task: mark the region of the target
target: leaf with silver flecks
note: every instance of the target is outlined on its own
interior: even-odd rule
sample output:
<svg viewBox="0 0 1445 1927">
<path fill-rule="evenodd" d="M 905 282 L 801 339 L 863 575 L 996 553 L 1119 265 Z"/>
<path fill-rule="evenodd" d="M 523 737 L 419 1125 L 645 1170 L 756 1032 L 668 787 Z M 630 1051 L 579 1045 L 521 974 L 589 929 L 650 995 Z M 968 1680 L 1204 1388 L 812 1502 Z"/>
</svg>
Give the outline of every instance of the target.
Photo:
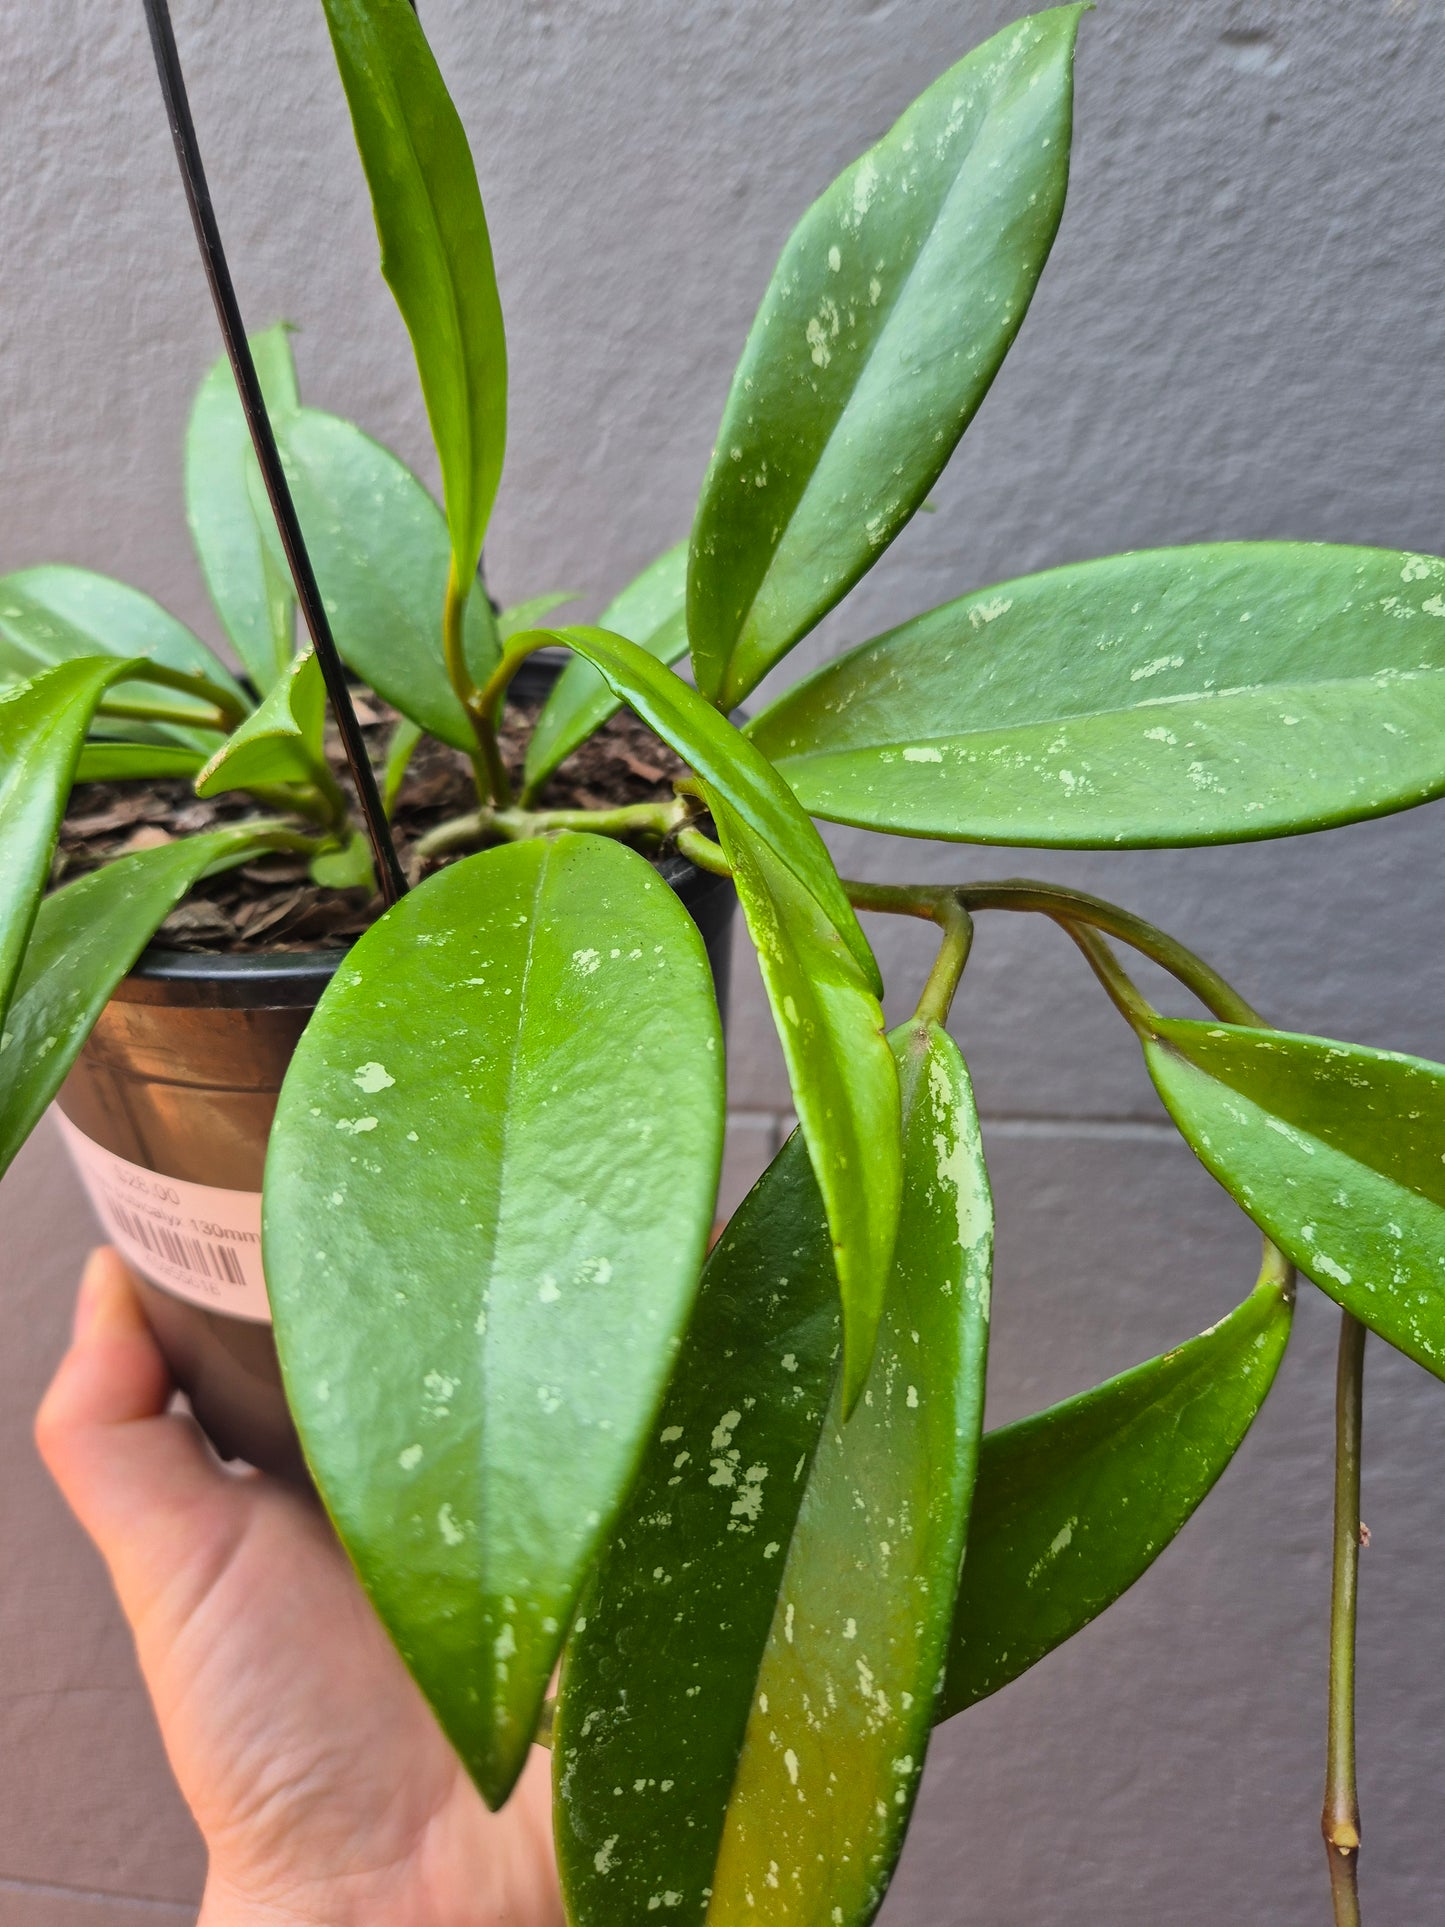
<svg viewBox="0 0 1445 1927">
<path fill-rule="evenodd" d="M 639 1477 L 567 1650 L 555 1745 L 558 1845 L 571 1919 L 586 1927 L 643 1919 L 658 1904 L 684 1923 L 752 1918 L 857 1924 L 872 1919 L 900 1846 L 928 1740 L 972 1490 L 982 1406 L 992 1216 L 967 1072 L 946 1033 L 916 1020 L 893 1034 L 906 1096 L 906 1208 L 879 1346 L 862 1404 L 848 1423 L 841 1421 L 837 1314 L 820 1195 L 796 1135 L 736 1215 L 708 1266 L 696 1313 Z"/>
<path fill-rule="evenodd" d="M 579 1588 L 629 1484 L 693 1302 L 715 1201 L 723 1121 L 722 1037 L 707 959 L 696 925 L 643 857 L 605 838 L 570 835 L 494 848 L 440 871 L 387 912 L 350 951 L 304 1034 L 283 1087 L 265 1173 L 264 1257 L 288 1395 L 319 1490 L 383 1620 L 485 1797 L 499 1804 L 520 1772 Z"/>
<path fill-rule="evenodd" d="M 1175 1122 L 1201 1160 L 1263 1230 L 1314 1283 L 1362 1322 L 1438 1376 L 1445 1377 L 1445 1067 L 1416 1058 L 1320 1038 L 1197 1021 L 1160 1019 L 1143 1049 L 1150 1073 Z"/>
<path fill-rule="evenodd" d="M 866 643 L 800 682 L 752 724 L 749 733 L 814 815 L 907 835 L 1053 847 L 1150 847 L 1239 841 L 1313 830 L 1409 807 L 1445 790 L 1445 561 L 1397 552 L 1296 543 L 1228 543 L 1123 555 L 1049 571 L 965 596 Z"/>
<path fill-rule="evenodd" d="M 749 336 L 726 405 L 692 533 L 687 620 L 697 685 L 727 710 L 869 570 L 920 505 L 985 396 L 1023 320 L 1060 220 L 1068 174 L 1074 45 L 1083 6 L 1069 5 L 1034 14 L 999 32 L 939 78 L 880 141 L 842 174 L 805 215 L 784 249 Z"/>
</svg>

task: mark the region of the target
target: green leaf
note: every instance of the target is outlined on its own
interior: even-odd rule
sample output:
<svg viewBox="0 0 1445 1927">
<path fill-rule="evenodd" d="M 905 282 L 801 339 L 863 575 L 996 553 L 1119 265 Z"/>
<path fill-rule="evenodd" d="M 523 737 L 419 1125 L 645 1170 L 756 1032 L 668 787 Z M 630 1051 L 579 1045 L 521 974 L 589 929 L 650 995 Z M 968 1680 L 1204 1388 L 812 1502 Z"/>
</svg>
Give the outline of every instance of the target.
<svg viewBox="0 0 1445 1927">
<path fill-rule="evenodd" d="M 871 1919 L 896 1857 L 927 1746 L 979 1445 L 987 1325 L 991 1212 L 968 1076 L 950 1039 L 918 1021 L 894 1034 L 906 1095 L 907 1203 L 885 1320 L 863 1404 L 846 1427 L 840 1422 L 837 1313 L 821 1201 L 799 1137 L 792 1139 L 729 1226 L 706 1271 L 697 1311 L 640 1475 L 567 1649 L 556 1737 L 559 1855 L 571 1918 L 581 1926 L 644 1919 L 655 1897 L 681 1921 L 753 1919 L 764 1895 L 768 1919 L 855 1923 Z"/>
<path fill-rule="evenodd" d="M 836 1378 L 839 1335 L 837 1293 L 825 1219 L 803 1138 L 796 1132 L 733 1217 L 707 1264 L 697 1305 L 633 1489 L 568 1640 L 554 1738 L 557 1849 L 570 1920 L 578 1927 L 645 1919 L 652 1896 L 672 1895 L 679 1923 L 701 1921 L 743 1739 L 805 1484 Z M 767 1468 L 765 1479 L 746 1477 L 753 1466 Z"/>
<path fill-rule="evenodd" d="M 900 1087 L 878 1000 L 816 901 L 713 790 L 705 791 L 751 935 L 786 1062 L 793 1098 L 826 1208 L 832 1239 L 843 1315 L 845 1409 L 851 1411 L 868 1372 L 900 1220 Z"/>
<path fill-rule="evenodd" d="M 1204 1022 L 1159 1019 L 1156 1039 L 1144 1045 L 1149 1072 L 1175 1122 L 1203 1163 L 1290 1260 L 1356 1318 L 1440 1377 L 1445 1377 L 1445 1067 L 1398 1054 L 1311 1037 Z"/>
<path fill-rule="evenodd" d="M 281 424 L 278 437 L 289 483 L 340 653 L 352 669 L 388 702 L 434 736 L 464 751 L 475 747 L 475 736 L 447 677 L 442 645 L 442 620 L 449 562 L 446 525 L 431 495 L 399 459 L 350 422 L 314 409 L 301 409 Z M 474 674 L 489 673 L 497 652 L 489 637 L 491 613 L 479 588 L 468 596 L 465 618 L 466 652 Z"/>
<path fill-rule="evenodd" d="M 361 832 L 353 829 L 340 847 L 322 852 L 312 858 L 308 867 L 311 880 L 321 887 L 339 890 L 365 889 L 372 892 L 376 888 L 374 868 L 368 838 Z"/>
<path fill-rule="evenodd" d="M 6 1016 L 40 899 L 47 882 L 58 830 L 88 726 L 102 695 L 132 664 L 104 656 L 66 660 L 26 683 L 0 689 L 0 871 L 6 883 L 0 894 L 0 1033 Z"/>
<path fill-rule="evenodd" d="M 729 709 L 865 574 L 923 501 L 985 395 L 1024 317 L 1063 211 L 1071 130 L 1073 52 L 1081 5 L 1036 13 L 994 36 L 933 83 L 880 142 L 841 175 L 804 216 L 785 249 L 753 326 L 727 402 L 692 535 L 687 619 L 698 686 Z"/>
<path fill-rule="evenodd" d="M 384 1621 L 482 1792 L 499 1804 L 520 1770 L 578 1590 L 629 1483 L 694 1298 L 715 1199 L 723 1118 L 721 1027 L 697 926 L 643 857 L 605 838 L 567 835 L 493 849 L 444 869 L 411 892 L 357 942 L 304 1034 L 282 1092 L 267 1163 L 264 1258 L 289 1396 L 320 1491 Z"/>
<path fill-rule="evenodd" d="M 177 744 L 118 742 L 92 739 L 84 743 L 74 779 L 76 783 L 179 778 L 193 778 L 208 761 L 206 753 Z"/>
<path fill-rule="evenodd" d="M 403 716 L 397 722 L 389 739 L 386 753 L 382 789 L 383 807 L 388 819 L 392 817 L 413 755 L 424 733 L 420 726 Z"/>
<path fill-rule="evenodd" d="M 862 646 L 789 690 L 749 730 L 813 814 L 901 834 L 1054 847 L 1149 847 L 1236 841 L 1311 830 L 1402 809 L 1445 791 L 1445 562 L 1393 551 L 1289 543 L 1232 543 L 1123 555 L 1046 572 L 963 597 Z"/>
<path fill-rule="evenodd" d="M 1259 1283 L 1246 1302 L 1198 1337 L 1079 1396 L 984 1437 L 945 1681 L 937 1716 L 945 1719 L 995 1692 L 1080 1630 L 1127 1590 L 1180 1531 L 1232 1458 L 1269 1391 L 1289 1336 L 1293 1298 L 1291 1279 L 1276 1254 L 1267 1252 Z"/>
<path fill-rule="evenodd" d="M 320 666 L 311 647 L 293 659 L 287 674 L 276 683 L 264 701 L 226 741 L 195 778 L 196 795 L 207 798 L 233 790 L 296 783 L 313 784 L 325 780 L 324 731 L 327 697 Z"/>
<path fill-rule="evenodd" d="M 686 653 L 685 601 L 687 545 L 683 542 L 656 559 L 602 611 L 597 627 L 626 637 L 663 663 L 670 664 Z M 620 703 L 598 670 L 583 658 L 575 657 L 563 671 L 540 714 L 528 744 L 525 771 L 525 794 L 533 795 L 567 756 L 615 713 Z M 529 625 L 518 623 L 511 634 Z"/>
<path fill-rule="evenodd" d="M 166 917 L 201 876 L 243 861 L 268 844 L 268 836 L 248 827 L 232 827 L 122 857 L 50 894 L 39 906 L 4 1025 L 0 1059 L 0 1172 L 7 1168 L 60 1087 L 105 1004 Z"/>
<path fill-rule="evenodd" d="M 597 667 L 606 683 L 726 801 L 755 837 L 765 844 L 811 894 L 842 939 L 868 984 L 881 995 L 882 985 L 877 966 L 820 835 L 768 761 L 690 686 L 632 641 L 595 627 L 532 630 L 512 643 L 513 651 L 545 641 L 563 644 Z"/>
<path fill-rule="evenodd" d="M 409 0 L 324 0 L 328 24 L 371 194 L 381 248 L 382 269 L 410 333 L 442 473 L 456 580 L 472 581 L 501 471 L 505 438 L 507 383 L 505 338 L 486 219 L 466 135 Z"/>
<path fill-rule="evenodd" d="M 205 679 L 227 691 L 241 706 L 250 706 L 244 692 L 208 647 L 149 597 L 113 579 L 68 565 L 43 565 L 0 577 L 0 676 L 32 677 L 49 666 L 86 657 L 138 658 Z M 209 704 L 182 692 L 131 682 L 117 685 L 110 693 L 114 698 L 163 702 L 174 712 L 175 722 L 156 725 L 159 733 L 209 754 L 216 743 L 214 725 L 208 725 Z"/>
<path fill-rule="evenodd" d="M 256 688 L 265 695 L 289 662 L 294 649 L 295 605 L 288 571 L 276 567 L 272 549 L 261 532 L 270 522 L 269 503 L 259 526 L 247 472 L 256 466 L 251 438 L 228 359 L 216 361 L 200 386 L 190 415 L 185 446 L 185 488 L 187 520 L 211 597 L 229 637 Z M 300 405 L 289 327 L 279 324 L 249 338 L 252 355 L 273 425 Z"/>
<path fill-rule="evenodd" d="M 497 629 L 503 644 L 517 634 L 536 625 L 553 610 L 578 599 L 579 592 L 560 591 L 545 593 L 505 608 L 497 616 Z"/>
</svg>

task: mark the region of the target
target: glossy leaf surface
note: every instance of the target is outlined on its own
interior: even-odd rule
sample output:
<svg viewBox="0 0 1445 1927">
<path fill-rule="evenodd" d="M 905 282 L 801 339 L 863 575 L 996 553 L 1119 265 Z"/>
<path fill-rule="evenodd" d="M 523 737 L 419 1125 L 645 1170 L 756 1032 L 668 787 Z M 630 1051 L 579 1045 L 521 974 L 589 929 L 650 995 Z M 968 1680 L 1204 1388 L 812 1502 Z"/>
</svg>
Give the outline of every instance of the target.
<svg viewBox="0 0 1445 1927">
<path fill-rule="evenodd" d="M 594 665 L 610 687 L 726 801 L 755 838 L 766 845 L 814 899 L 875 991 L 883 992 L 877 966 L 822 839 L 788 787 L 756 749 L 691 686 L 632 641 L 598 628 L 573 627 L 530 632 L 537 639 L 561 643 Z M 513 647 L 524 647 L 528 638 L 519 637 Z"/>
<path fill-rule="evenodd" d="M 317 410 L 303 408 L 283 423 L 279 437 L 286 471 L 339 650 L 349 665 L 383 698 L 441 740 L 465 751 L 474 745 L 473 733 L 448 679 L 442 650 L 442 622 L 449 562 L 448 537 L 443 517 L 427 490 L 396 457 L 349 422 Z M 488 672 L 496 656 L 485 599 L 478 588 L 469 595 L 466 614 L 466 651 L 474 674 Z"/>
<path fill-rule="evenodd" d="M 796 1132 L 731 1220 L 708 1262 L 694 1315 L 632 1492 L 568 1641 L 554 1742 L 557 1846 L 573 1927 L 605 1927 L 646 1918 L 654 1895 L 683 1922 L 703 1920 L 730 1791 L 781 1586 L 783 1564 L 836 1378 L 839 1338 L 837 1294 L 826 1224 L 803 1138 Z"/>
<path fill-rule="evenodd" d="M 257 689 L 264 695 L 289 663 L 295 640 L 295 603 L 288 572 L 278 568 L 258 521 L 247 473 L 256 464 L 251 439 L 229 362 L 224 356 L 214 364 L 198 390 L 189 421 L 185 449 L 186 516 L 211 597 L 229 637 Z M 249 338 L 252 356 L 273 426 L 300 405 L 289 328 L 282 323 Z"/>
<path fill-rule="evenodd" d="M 1437 1375 L 1445 1378 L 1445 1067 L 1406 1056 L 1311 1037 L 1185 1020 L 1159 1020 L 1157 1040 L 1144 1046 L 1149 1071 L 1174 1120 L 1203 1163 L 1265 1232 L 1318 1286 L 1366 1325 Z"/>
<path fill-rule="evenodd" d="M 507 376 L 504 330 L 485 215 L 467 137 L 409 0 L 323 0 L 371 196 L 381 248 L 382 269 L 410 333 L 441 468 L 457 581 L 471 583 L 500 476 L 505 440 Z"/>
<path fill-rule="evenodd" d="M 938 1027 L 915 1023 L 894 1036 L 904 1090 L 904 1210 L 878 1347 L 861 1406 L 844 1426 L 836 1393 L 798 1518 L 735 1781 L 713 1886 L 714 1917 L 733 1920 L 762 1911 L 771 1921 L 867 1923 L 880 1905 L 899 1853 L 924 1764 L 972 1497 L 982 1421 L 992 1245 L 992 1210 L 971 1086 L 957 1046 Z"/>
<path fill-rule="evenodd" d="M 214 683 L 246 708 L 249 701 L 217 657 L 183 625 L 149 597 L 113 579 L 67 565 L 43 565 L 0 577 L 0 674 L 28 678 L 53 665 L 86 657 L 141 658 Z M 118 684 L 111 693 L 118 699 L 139 698 L 167 707 L 177 720 L 155 725 L 159 733 L 193 747 L 214 748 L 216 732 L 205 727 L 210 705 L 183 692 L 134 682 Z"/>
<path fill-rule="evenodd" d="M 410 893 L 354 946 L 307 1029 L 285 1083 L 267 1161 L 264 1258 L 289 1396 L 319 1488 L 382 1617 L 479 1787 L 499 1802 L 520 1770 L 578 1589 L 629 1482 L 693 1302 L 715 1198 L 723 1118 L 722 1049 L 710 973 L 697 928 L 645 859 L 607 839 L 570 835 L 496 848 L 448 867 Z"/>
<path fill-rule="evenodd" d="M 982 1406 L 991 1216 L 967 1072 L 943 1033 L 915 1023 L 894 1034 L 907 1099 L 907 1206 L 885 1321 L 864 1402 L 847 1426 L 840 1424 L 837 1315 L 821 1201 L 800 1138 L 795 1135 L 737 1214 L 709 1263 L 698 1308 L 641 1474 L 568 1648 L 556 1744 L 559 1850 L 572 1917 L 583 1927 L 644 1919 L 655 1901 L 683 1920 L 865 1921 L 871 1918 L 896 1856 L 926 1747 L 971 1493 Z"/>
<path fill-rule="evenodd" d="M 844 1388 L 847 1410 L 851 1410 L 868 1371 L 898 1230 L 901 1186 L 899 1084 L 879 1002 L 815 901 L 715 792 L 705 792 L 753 942 L 786 1063 L 792 1094 L 824 1202 L 832 1238 L 844 1326 Z"/>
<path fill-rule="evenodd" d="M 949 1718 L 1016 1678 L 1101 1613 L 1144 1573 L 1203 1501 L 1239 1446 L 1273 1382 L 1289 1336 L 1292 1308 L 1291 1279 L 1276 1257 L 1269 1255 L 1253 1295 L 1218 1324 L 1167 1353 L 1026 1420 L 992 1431 L 983 1440 L 968 1542 L 938 1718 Z"/>
<path fill-rule="evenodd" d="M 597 627 L 624 636 L 667 665 L 686 653 L 685 611 L 687 546 L 684 542 L 662 555 L 616 596 L 598 618 Z M 566 665 L 538 718 L 526 752 L 525 781 L 528 794 L 535 792 L 567 756 L 613 715 L 621 703 L 596 667 L 579 656 Z"/>
<path fill-rule="evenodd" d="M 787 692 L 749 731 L 813 814 L 904 834 L 1059 847 L 1172 846 L 1251 839 L 1328 826 L 1407 807 L 1445 791 L 1445 562 L 1398 552 L 1304 544 L 1235 543 L 1138 553 L 1053 570 L 959 599 L 855 650 Z"/>
<path fill-rule="evenodd" d="M 23 684 L 0 690 L 0 873 L 5 881 L 0 893 L 0 1027 L 4 1021 L 38 905 L 48 879 L 56 837 L 85 735 L 99 699 L 128 665 L 103 656 L 66 661 Z"/>
<path fill-rule="evenodd" d="M 4 1048 L 0 1052 L 0 1173 L 8 1166 L 59 1089 L 104 1005 L 171 910 L 202 875 L 244 860 L 267 845 L 267 839 L 248 829 L 233 828 L 196 836 L 120 858 L 58 890 L 40 903 L 4 1024 Z"/>
<path fill-rule="evenodd" d="M 933 83 L 882 140 L 842 174 L 805 215 L 784 250 L 748 339 L 725 409 L 692 534 L 687 623 L 698 686 L 729 709 L 864 575 L 921 504 L 989 387 L 1022 321 L 1063 212 L 1071 128 L 1073 52 L 1081 6 L 1064 6 L 1033 15 L 994 36 Z"/>
<path fill-rule="evenodd" d="M 289 668 L 261 704 L 214 755 L 196 779 L 196 793 L 203 798 L 250 787 L 313 782 L 325 765 L 323 742 L 326 708 L 326 691 L 319 664 L 311 648 L 294 658 Z"/>
</svg>

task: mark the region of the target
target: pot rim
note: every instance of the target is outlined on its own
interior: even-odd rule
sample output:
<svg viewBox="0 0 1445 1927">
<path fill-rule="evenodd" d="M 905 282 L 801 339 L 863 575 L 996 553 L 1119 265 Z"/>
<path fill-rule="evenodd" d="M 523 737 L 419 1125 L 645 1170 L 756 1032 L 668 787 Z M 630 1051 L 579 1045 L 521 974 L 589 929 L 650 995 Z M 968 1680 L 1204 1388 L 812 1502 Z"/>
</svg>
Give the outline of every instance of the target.
<svg viewBox="0 0 1445 1927">
<path fill-rule="evenodd" d="M 116 991 L 119 996 L 129 984 L 141 1001 L 148 1001 L 145 986 L 167 987 L 173 1000 L 238 1005 L 254 1008 L 313 1005 L 348 953 L 350 945 L 303 951 L 242 951 L 220 952 L 182 951 L 154 945 L 146 948 Z M 702 869 L 674 851 L 669 851 L 654 865 L 659 875 L 691 909 L 733 888 L 731 879 Z"/>
</svg>

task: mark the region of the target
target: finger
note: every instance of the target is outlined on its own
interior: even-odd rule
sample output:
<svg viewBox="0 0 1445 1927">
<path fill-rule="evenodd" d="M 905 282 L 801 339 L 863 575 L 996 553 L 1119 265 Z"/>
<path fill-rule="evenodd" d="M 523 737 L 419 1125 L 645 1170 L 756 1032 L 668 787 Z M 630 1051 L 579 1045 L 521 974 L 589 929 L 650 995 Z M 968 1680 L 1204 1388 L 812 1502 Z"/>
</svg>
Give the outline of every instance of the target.
<svg viewBox="0 0 1445 1927">
<path fill-rule="evenodd" d="M 35 1433 L 39 1452 L 71 1508 L 105 1559 L 128 1617 L 135 1623 L 175 1578 L 178 1563 L 240 1528 L 246 1501 L 243 1488 L 214 1462 L 192 1420 L 166 1412 L 174 1384 L 144 1317 L 127 1268 L 113 1249 L 93 1252 L 82 1281 L 72 1341 L 37 1414 Z"/>
</svg>

